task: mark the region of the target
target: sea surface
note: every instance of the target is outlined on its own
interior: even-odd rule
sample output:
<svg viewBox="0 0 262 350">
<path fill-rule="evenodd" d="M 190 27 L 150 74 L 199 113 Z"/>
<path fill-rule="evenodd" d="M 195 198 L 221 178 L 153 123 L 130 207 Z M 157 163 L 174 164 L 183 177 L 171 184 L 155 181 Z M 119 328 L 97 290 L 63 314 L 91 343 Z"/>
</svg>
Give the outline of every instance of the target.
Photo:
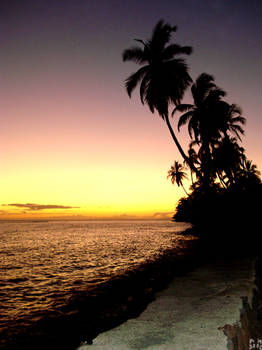
<svg viewBox="0 0 262 350">
<path fill-rule="evenodd" d="M 136 268 L 143 263 L 154 260 L 166 251 L 175 248 L 178 255 L 182 253 L 186 238 L 179 233 L 187 228 L 188 224 L 166 221 L 49 221 L 45 222 L 0 222 L 0 347 L 5 345 L 20 332 L 26 332 L 27 327 L 65 306 L 72 294 L 80 291 L 88 293 L 92 287 L 98 286 L 111 278 Z"/>
</svg>

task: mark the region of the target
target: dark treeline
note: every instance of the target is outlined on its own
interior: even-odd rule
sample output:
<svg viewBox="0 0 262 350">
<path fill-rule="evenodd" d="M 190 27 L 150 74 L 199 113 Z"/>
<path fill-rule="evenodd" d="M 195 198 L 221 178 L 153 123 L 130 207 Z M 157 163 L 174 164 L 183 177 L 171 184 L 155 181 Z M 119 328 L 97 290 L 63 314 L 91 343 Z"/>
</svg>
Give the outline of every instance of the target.
<svg viewBox="0 0 262 350">
<path fill-rule="evenodd" d="M 173 184 L 183 187 L 186 193 L 186 197 L 180 199 L 173 218 L 177 221 L 185 221 L 193 223 L 202 234 L 208 233 L 208 228 L 212 225 L 212 230 L 220 234 L 231 231 L 238 232 L 239 236 L 254 229 L 252 222 L 256 221 L 259 215 L 258 206 L 261 196 L 261 183 L 260 174 L 255 164 L 247 157 L 245 149 L 241 145 L 246 119 L 238 105 L 229 103 L 225 100 L 226 92 L 215 84 L 215 79 L 211 74 L 201 73 L 194 83 L 188 72 L 188 67 L 182 55 L 189 55 L 193 52 L 191 47 L 170 43 L 172 33 L 177 30 L 177 26 L 172 26 L 162 20 L 157 23 L 149 40 L 134 39 L 140 44 L 127 49 L 123 53 L 123 60 L 135 62 L 141 66 L 137 71 L 129 76 L 125 82 L 127 92 L 130 97 L 134 89 L 140 84 L 140 96 L 142 104 L 147 104 L 152 114 L 156 110 L 166 124 L 182 158 L 182 163 L 176 160 L 167 173 Z M 177 122 L 178 132 L 182 126 L 187 126 L 189 138 L 188 150 L 184 150 L 181 146 L 171 123 L 171 119 Z M 191 87 L 192 104 L 185 104 L 181 103 L 185 90 Z M 191 184 L 188 194 L 183 185 L 183 179 L 190 179 Z"/>
</svg>

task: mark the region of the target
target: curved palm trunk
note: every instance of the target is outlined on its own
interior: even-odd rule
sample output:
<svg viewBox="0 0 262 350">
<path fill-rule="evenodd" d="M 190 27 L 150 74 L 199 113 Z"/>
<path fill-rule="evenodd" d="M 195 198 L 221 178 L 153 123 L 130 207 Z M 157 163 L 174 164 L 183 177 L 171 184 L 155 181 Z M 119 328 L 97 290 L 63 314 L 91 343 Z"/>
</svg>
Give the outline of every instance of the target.
<svg viewBox="0 0 262 350">
<path fill-rule="evenodd" d="M 202 175 L 195 166 L 190 159 L 185 153 L 182 148 L 179 142 L 178 141 L 177 137 L 176 137 L 169 120 L 168 115 L 164 116 L 164 120 L 165 120 L 171 135 L 181 155 L 187 164 L 189 165 L 190 169 L 194 171 L 200 179 L 202 179 Z"/>
</svg>

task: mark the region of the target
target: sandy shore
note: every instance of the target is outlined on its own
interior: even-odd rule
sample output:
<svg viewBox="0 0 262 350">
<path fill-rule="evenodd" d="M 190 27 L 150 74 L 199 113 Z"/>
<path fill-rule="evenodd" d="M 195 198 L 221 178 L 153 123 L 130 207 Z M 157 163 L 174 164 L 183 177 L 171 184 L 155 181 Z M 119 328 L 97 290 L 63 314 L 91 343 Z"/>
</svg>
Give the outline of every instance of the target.
<svg viewBox="0 0 262 350">
<path fill-rule="evenodd" d="M 215 261 L 203 264 L 186 275 L 174 278 L 167 288 L 156 295 L 156 300 L 151 303 L 137 318 L 131 319 L 119 326 L 106 332 L 102 333 L 95 338 L 92 345 L 82 345 L 77 350 L 180 350 L 186 350 L 190 349 L 199 350 L 227 350 L 227 339 L 221 328 L 227 324 L 232 325 L 240 321 L 240 310 L 242 306 L 242 301 L 241 297 L 246 296 L 250 297 L 254 286 L 255 271 L 254 259 L 248 259 L 237 259 L 225 262 L 221 261 Z"/>
</svg>

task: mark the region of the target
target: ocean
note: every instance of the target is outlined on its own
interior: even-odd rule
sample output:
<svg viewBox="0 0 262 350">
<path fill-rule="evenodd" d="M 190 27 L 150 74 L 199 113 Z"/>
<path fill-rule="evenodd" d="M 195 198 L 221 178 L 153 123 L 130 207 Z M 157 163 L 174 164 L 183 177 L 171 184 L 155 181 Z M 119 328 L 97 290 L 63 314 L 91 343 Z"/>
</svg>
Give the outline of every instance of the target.
<svg viewBox="0 0 262 350">
<path fill-rule="evenodd" d="M 77 295 L 88 297 L 95 288 L 96 292 L 113 278 L 123 275 L 130 271 L 136 270 L 139 266 L 156 260 L 167 251 L 174 250 L 176 255 L 182 254 L 188 238 L 179 234 L 189 226 L 184 223 L 174 223 L 170 221 L 61 221 L 27 222 L 0 222 L 0 348 L 7 349 L 23 349 L 22 342 L 29 348 L 30 340 L 37 336 L 41 327 L 48 329 L 47 323 L 67 318 L 73 312 L 66 307 Z M 77 320 L 77 313 L 74 309 L 74 320 Z M 81 301 L 78 301 L 78 308 L 81 309 Z"/>
</svg>

